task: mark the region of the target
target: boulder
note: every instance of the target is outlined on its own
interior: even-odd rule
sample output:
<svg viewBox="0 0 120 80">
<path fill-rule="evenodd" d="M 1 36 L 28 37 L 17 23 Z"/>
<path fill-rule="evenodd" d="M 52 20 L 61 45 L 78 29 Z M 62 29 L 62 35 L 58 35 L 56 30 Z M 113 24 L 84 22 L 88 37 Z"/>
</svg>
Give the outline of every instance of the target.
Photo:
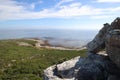
<svg viewBox="0 0 120 80">
<path fill-rule="evenodd" d="M 108 56 L 98 55 L 100 54 L 89 53 L 90 55 L 84 59 L 82 63 L 81 64 L 80 66 L 79 64 L 79 71 L 78 71 L 76 76 L 76 80 L 112 80 L 112 79 L 113 77 L 110 76 L 114 76 L 114 78 L 113 80 L 120 80 L 120 73 L 119 75 L 120 71 L 119 68 L 114 64 L 115 63 L 111 61 Z"/>
<path fill-rule="evenodd" d="M 74 80 L 75 76 L 74 78 L 74 69 L 73 69 L 75 65 L 79 60 L 80 56 L 79 56 L 77 57 L 76 57 L 70 60 L 63 62 L 63 63 L 51 66 L 45 70 L 44 71 L 44 80 Z"/>
<path fill-rule="evenodd" d="M 116 64 L 120 69 L 120 30 L 115 30 L 117 29 L 113 30 L 108 34 L 106 38 L 107 38 L 106 41 L 106 52 L 109 56 L 111 60 L 115 63 L 116 63 Z"/>
<path fill-rule="evenodd" d="M 116 64 L 120 69 L 120 18 L 116 18 L 111 24 L 112 29 L 110 30 L 106 37 L 106 51 L 110 58 L 115 64 L 116 62 Z"/>
<path fill-rule="evenodd" d="M 89 55 L 85 58 L 83 58 L 77 57 L 68 61 L 66 61 L 60 64 L 55 65 L 50 67 L 45 70 L 44 71 L 44 80 L 111 80 L 111 78 L 113 78 L 114 75 L 114 80 L 119 80 L 119 76 L 118 78 L 119 74 L 118 75 L 119 71 L 119 70 L 115 64 L 110 60 L 108 56 L 105 56 L 97 54 L 92 53 L 88 53 Z"/>
<path fill-rule="evenodd" d="M 120 69 L 120 18 L 119 17 L 117 18 L 110 24 L 106 23 L 105 25 L 104 23 L 104 26 L 99 32 L 93 40 L 87 44 L 87 48 L 89 52 L 97 53 L 102 50 L 105 49 L 106 49 L 106 52 L 110 58 L 115 64 L 116 62 L 116 64 Z"/>
<path fill-rule="evenodd" d="M 95 37 L 92 41 L 87 44 L 87 48 L 89 52 L 97 53 L 98 52 L 104 49 L 105 47 L 105 40 L 106 36 L 111 29 L 110 25 L 107 23 L 105 24 L 104 25 L 104 26 Z"/>
</svg>

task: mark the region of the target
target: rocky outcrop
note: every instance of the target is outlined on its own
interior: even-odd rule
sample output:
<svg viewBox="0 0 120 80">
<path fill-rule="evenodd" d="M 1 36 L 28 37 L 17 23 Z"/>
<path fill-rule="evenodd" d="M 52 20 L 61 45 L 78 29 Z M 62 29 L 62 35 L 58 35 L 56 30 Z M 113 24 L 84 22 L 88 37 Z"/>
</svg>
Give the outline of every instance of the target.
<svg viewBox="0 0 120 80">
<path fill-rule="evenodd" d="M 102 49 L 106 49 L 106 52 L 112 61 L 116 63 L 116 64 L 120 69 L 120 18 L 116 18 L 111 24 L 111 25 L 107 23 L 105 24 L 104 25 L 104 26 L 92 41 L 88 43 L 87 47 L 88 51 L 95 53 L 96 53 L 102 50 Z"/>
<path fill-rule="evenodd" d="M 54 65 L 50 67 L 45 70 L 44 71 L 45 76 L 44 74 L 44 80 L 64 80 L 62 79 L 67 80 L 74 80 L 75 76 L 74 78 L 74 72 L 75 74 L 74 70 L 75 69 L 73 69 L 77 62 L 79 62 L 80 57 L 79 56 L 74 58 L 70 60 L 69 60 L 57 65 Z"/>
<path fill-rule="evenodd" d="M 113 30 L 107 35 L 106 39 L 107 37 L 106 46 L 106 51 L 112 61 L 116 63 L 116 64 L 120 69 L 120 30 Z"/>
<path fill-rule="evenodd" d="M 16 43 L 20 46 L 32 46 L 32 45 L 26 42 L 18 42 Z"/>
<path fill-rule="evenodd" d="M 92 41 L 87 44 L 87 48 L 89 52 L 90 51 L 96 53 L 104 49 L 105 47 L 105 40 L 106 36 L 111 29 L 110 25 L 107 23 L 105 24 L 104 25 L 104 26 L 95 37 Z"/>
<path fill-rule="evenodd" d="M 119 74 L 119 70 L 115 64 L 110 60 L 108 56 L 105 56 L 97 54 L 91 53 L 87 53 L 90 55 L 85 58 L 81 58 L 77 57 L 68 61 L 64 62 L 61 64 L 55 65 L 48 68 L 44 71 L 44 80 L 118 80 L 120 79 L 119 76 L 120 76 Z M 115 79 L 112 79 L 113 78 Z"/>
<path fill-rule="evenodd" d="M 61 63 L 63 64 L 58 64 L 50 67 L 45 70 L 44 73 L 44 80 L 120 80 L 120 18 L 116 18 L 111 24 L 105 23 L 104 26 L 95 37 L 92 41 L 87 44 L 88 53 L 87 57 L 83 58 L 77 57 L 68 61 Z M 104 55 L 103 56 L 103 52 L 99 54 L 98 53 L 103 50 L 104 50 L 107 55 L 108 56 Z"/>
</svg>

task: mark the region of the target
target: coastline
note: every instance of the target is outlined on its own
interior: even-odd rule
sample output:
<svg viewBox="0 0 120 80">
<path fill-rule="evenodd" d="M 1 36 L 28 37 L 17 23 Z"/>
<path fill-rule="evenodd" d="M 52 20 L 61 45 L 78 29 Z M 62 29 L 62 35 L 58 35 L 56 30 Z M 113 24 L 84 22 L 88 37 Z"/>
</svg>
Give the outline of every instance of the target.
<svg viewBox="0 0 120 80">
<path fill-rule="evenodd" d="M 50 41 L 46 39 L 34 38 L 20 38 L 18 39 L 1 39 L 4 40 L 16 40 L 18 45 L 21 46 L 31 46 L 38 48 L 42 48 L 51 49 L 64 50 L 79 50 L 77 51 L 86 49 L 86 47 L 84 46 L 79 47 L 75 47 L 67 46 L 67 47 L 63 45 L 61 45 L 65 43 L 63 42 L 60 46 L 60 44 L 58 45 L 54 45 L 48 42 Z M 32 41 L 32 45 L 31 44 Z M 30 42 L 30 43 L 29 44 L 29 42 Z"/>
<path fill-rule="evenodd" d="M 49 43 L 49 40 L 45 40 L 37 38 L 22 38 L 26 40 L 36 41 L 35 46 L 37 48 L 44 48 L 51 49 L 64 50 L 83 50 L 87 48 L 84 46 L 83 46 L 79 48 L 71 47 L 73 48 L 69 47 L 66 47 L 62 45 L 53 46 L 53 45 Z"/>
</svg>

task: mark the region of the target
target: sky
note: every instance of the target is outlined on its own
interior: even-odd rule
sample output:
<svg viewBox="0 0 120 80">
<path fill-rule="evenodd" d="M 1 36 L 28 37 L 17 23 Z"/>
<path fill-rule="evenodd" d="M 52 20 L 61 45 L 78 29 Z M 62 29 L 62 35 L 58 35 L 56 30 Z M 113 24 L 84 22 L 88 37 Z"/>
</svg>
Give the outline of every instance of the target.
<svg viewBox="0 0 120 80">
<path fill-rule="evenodd" d="M 63 29 L 88 30 L 97 30 L 102 28 L 104 23 L 111 23 L 116 17 L 120 17 L 120 0 L 0 0 L 0 29 Z"/>
</svg>

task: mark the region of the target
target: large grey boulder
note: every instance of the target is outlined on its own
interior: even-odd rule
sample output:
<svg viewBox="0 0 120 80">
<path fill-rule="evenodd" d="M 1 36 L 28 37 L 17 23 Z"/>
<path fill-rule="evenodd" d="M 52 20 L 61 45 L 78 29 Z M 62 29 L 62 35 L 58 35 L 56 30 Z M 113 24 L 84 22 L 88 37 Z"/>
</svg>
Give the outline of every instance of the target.
<svg viewBox="0 0 120 80">
<path fill-rule="evenodd" d="M 87 47 L 88 51 L 96 53 L 100 51 L 105 48 L 105 40 L 106 36 L 111 29 L 110 25 L 107 23 L 105 24 L 104 25 L 104 26 L 95 37 L 92 41 L 87 44 Z"/>
<path fill-rule="evenodd" d="M 119 75 L 120 71 L 119 68 L 110 60 L 108 56 L 98 55 L 100 54 L 88 53 L 91 55 L 89 55 L 85 58 L 84 59 L 82 63 L 81 64 L 80 66 L 79 64 L 79 71 L 77 72 L 76 79 L 77 80 L 120 80 L 120 73 Z M 115 79 L 112 79 L 113 77 L 110 76 L 114 76 L 114 78 Z"/>
<path fill-rule="evenodd" d="M 116 62 L 116 64 L 120 69 L 120 30 L 116 29 L 114 30 L 113 30 L 108 34 L 106 38 L 107 38 L 106 41 L 106 51 L 110 58 L 115 64 Z"/>
<path fill-rule="evenodd" d="M 113 22 L 111 24 L 112 30 L 109 32 L 106 38 L 106 51 L 108 54 L 111 60 L 116 63 L 116 64 L 120 69 L 120 18 L 118 18 Z"/>
<path fill-rule="evenodd" d="M 76 57 L 70 60 L 64 62 L 60 64 L 54 65 L 49 67 L 45 70 L 44 71 L 44 80 L 74 80 L 75 78 L 74 73 L 74 69 L 73 69 L 77 62 L 79 61 L 80 57 L 79 55 L 78 57 Z"/>
<path fill-rule="evenodd" d="M 120 18 L 119 17 L 117 18 L 110 24 L 106 23 L 105 25 L 104 23 L 104 26 L 99 32 L 93 40 L 87 44 L 87 48 L 89 52 L 97 53 L 103 49 L 106 49 L 106 52 L 110 58 L 115 64 L 116 62 L 116 64 L 120 69 Z"/>
<path fill-rule="evenodd" d="M 60 64 L 56 65 L 50 67 L 45 70 L 44 71 L 44 80 L 112 80 L 113 77 L 114 79 L 115 80 L 119 80 L 119 70 L 115 64 L 110 60 L 108 56 L 105 56 L 97 54 L 92 53 L 88 53 L 89 55 L 85 58 L 83 58 L 77 57 L 68 61 L 66 61 Z"/>
</svg>

